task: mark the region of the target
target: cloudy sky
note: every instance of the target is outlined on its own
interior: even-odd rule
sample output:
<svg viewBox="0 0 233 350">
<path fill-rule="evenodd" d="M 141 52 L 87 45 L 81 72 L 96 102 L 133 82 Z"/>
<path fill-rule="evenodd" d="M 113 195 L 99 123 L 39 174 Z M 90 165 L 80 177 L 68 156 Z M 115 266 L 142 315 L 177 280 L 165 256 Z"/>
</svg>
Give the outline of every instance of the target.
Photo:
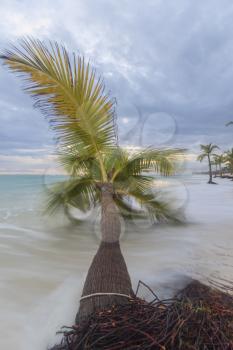
<svg viewBox="0 0 233 350">
<path fill-rule="evenodd" d="M 34 36 L 43 40 L 53 39 L 63 44 L 71 51 L 76 51 L 85 55 L 105 78 L 106 86 L 117 99 L 117 110 L 120 139 L 121 143 L 130 145 L 179 146 L 186 147 L 194 158 L 200 143 L 217 143 L 224 151 L 233 145 L 233 127 L 225 127 L 225 123 L 233 118 L 233 0 L 118 0 L 74 0 L 58 1 L 1 0 L 0 13 L 0 48 L 5 48 L 11 43 L 26 35 Z M 34 110 L 31 99 L 22 92 L 21 82 L 4 68 L 0 66 L 0 173 L 13 172 L 32 173 L 55 172 L 53 156 L 53 136 L 39 111 Z"/>
</svg>

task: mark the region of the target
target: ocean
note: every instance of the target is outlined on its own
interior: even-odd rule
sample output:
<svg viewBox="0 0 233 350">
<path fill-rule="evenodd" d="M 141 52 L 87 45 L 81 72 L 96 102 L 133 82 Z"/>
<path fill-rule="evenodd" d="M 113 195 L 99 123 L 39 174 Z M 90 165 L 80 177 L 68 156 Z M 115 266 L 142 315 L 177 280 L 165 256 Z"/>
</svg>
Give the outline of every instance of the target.
<svg viewBox="0 0 233 350">
<path fill-rule="evenodd" d="M 12 350 L 45 350 L 57 340 L 55 334 L 61 326 L 72 324 L 78 307 L 79 299 L 86 273 L 99 242 L 98 225 L 98 213 L 91 212 L 83 225 L 74 225 L 62 214 L 51 217 L 42 215 L 47 191 L 52 189 L 50 185 L 54 182 L 63 180 L 64 176 L 16 175 L 1 175 L 0 180 L 0 262 L 0 321 L 1 327 L 0 348 Z M 233 182 L 226 179 L 216 179 L 217 185 L 207 185 L 207 175 L 187 175 L 157 181 L 158 187 L 163 189 L 172 203 L 178 208 L 183 208 L 185 212 L 185 223 L 181 225 L 162 225 L 150 226 L 149 222 L 136 222 L 129 225 L 122 223 L 123 231 L 121 242 L 122 248 L 134 286 L 141 280 L 148 284 L 161 298 L 171 296 L 193 277 L 205 281 L 212 279 L 224 278 L 233 280 Z M 141 297 L 150 298 L 148 291 L 144 287 L 140 291 Z M 80 212 L 73 215 L 79 216 Z"/>
</svg>

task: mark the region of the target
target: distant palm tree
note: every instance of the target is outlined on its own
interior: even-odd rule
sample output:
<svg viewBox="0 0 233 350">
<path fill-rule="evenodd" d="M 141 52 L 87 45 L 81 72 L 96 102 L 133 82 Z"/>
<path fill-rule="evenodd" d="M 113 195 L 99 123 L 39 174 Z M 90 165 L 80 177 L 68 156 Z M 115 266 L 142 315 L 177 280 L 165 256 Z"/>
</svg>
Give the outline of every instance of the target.
<svg viewBox="0 0 233 350">
<path fill-rule="evenodd" d="M 215 179 L 217 177 L 218 165 L 217 161 L 215 157 L 216 156 L 218 155 L 215 155 L 213 160 L 211 161 L 211 165 L 214 166 L 215 166 L 214 177 Z"/>
<path fill-rule="evenodd" d="M 197 157 L 197 161 L 198 159 L 201 163 L 206 157 L 208 159 L 209 173 L 209 179 L 208 183 L 210 184 L 214 184 L 214 182 L 212 180 L 212 170 L 211 157 L 213 154 L 213 152 L 214 150 L 220 148 L 216 145 L 214 145 L 210 143 L 211 144 L 204 145 L 200 145 L 200 146 L 202 153 Z"/>
<path fill-rule="evenodd" d="M 49 119 L 51 127 L 57 135 L 59 159 L 69 175 L 69 179 L 61 183 L 56 184 L 49 199 L 48 210 L 51 213 L 63 207 L 67 212 L 72 206 L 85 212 L 93 206 L 101 205 L 101 243 L 89 269 L 84 286 L 78 315 L 76 320 L 86 318 L 97 308 L 103 308 L 110 304 L 119 304 L 127 302 L 132 294 L 131 282 L 125 262 L 121 252 L 119 241 L 121 230 L 120 216 L 131 218 L 136 217 L 142 218 L 148 216 L 154 222 L 160 221 L 177 220 L 177 214 L 173 212 L 169 204 L 157 197 L 153 187 L 154 178 L 148 174 L 156 171 L 163 175 L 168 175 L 174 173 L 176 157 L 182 151 L 177 149 L 168 149 L 160 150 L 152 148 L 143 149 L 132 154 L 119 147 L 116 136 L 114 103 L 105 92 L 102 79 L 96 78 L 95 71 L 85 62 L 83 57 L 70 56 L 64 47 L 60 47 L 57 43 L 46 45 L 38 40 L 28 39 L 22 41 L 20 46 L 5 52 L 1 57 L 6 65 L 13 71 L 23 76 L 26 83 L 26 91 L 36 99 L 36 104 Z M 140 206 L 132 205 L 131 199 Z"/>
<path fill-rule="evenodd" d="M 224 154 L 219 155 L 215 154 L 214 157 L 214 159 L 215 165 L 219 167 L 219 173 L 222 178 L 222 164 L 224 164 L 226 160 L 226 158 Z M 217 171 L 216 172 L 217 174 Z"/>
<path fill-rule="evenodd" d="M 226 152 L 225 160 L 228 165 L 231 175 L 233 174 L 233 147 L 232 149 Z"/>
</svg>

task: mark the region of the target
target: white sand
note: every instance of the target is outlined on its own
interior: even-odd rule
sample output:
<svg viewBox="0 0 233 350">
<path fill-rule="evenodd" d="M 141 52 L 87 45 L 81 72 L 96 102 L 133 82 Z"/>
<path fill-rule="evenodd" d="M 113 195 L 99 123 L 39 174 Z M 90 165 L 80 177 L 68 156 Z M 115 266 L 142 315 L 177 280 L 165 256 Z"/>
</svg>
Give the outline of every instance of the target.
<svg viewBox="0 0 233 350">
<path fill-rule="evenodd" d="M 51 221 L 38 216 L 35 203 L 36 197 L 35 193 L 27 202 L 17 199 L 13 202 L 5 200 L 1 203 L 2 217 L 0 225 L 0 268 L 1 272 L 0 293 L 0 320 L 1 328 L 0 349 L 35 350 L 45 350 L 48 345 L 54 342 L 54 333 L 64 324 L 71 324 L 74 318 L 83 281 L 92 257 L 97 247 L 98 240 L 93 232 L 93 225 L 76 228 L 62 226 L 62 218 Z M 220 184 L 215 186 L 206 184 L 207 179 L 203 176 L 178 180 L 172 180 L 172 187 L 179 199 L 177 205 L 185 205 L 188 224 L 181 226 L 159 226 L 143 230 L 138 226 L 130 228 L 129 233 L 124 235 L 122 239 L 122 246 L 134 285 L 140 279 L 152 286 L 161 297 L 168 296 L 185 283 L 189 277 L 197 277 L 201 279 L 224 277 L 233 279 L 233 182 L 221 179 L 216 181 Z M 140 294 L 149 298 L 147 291 L 142 289 Z"/>
</svg>

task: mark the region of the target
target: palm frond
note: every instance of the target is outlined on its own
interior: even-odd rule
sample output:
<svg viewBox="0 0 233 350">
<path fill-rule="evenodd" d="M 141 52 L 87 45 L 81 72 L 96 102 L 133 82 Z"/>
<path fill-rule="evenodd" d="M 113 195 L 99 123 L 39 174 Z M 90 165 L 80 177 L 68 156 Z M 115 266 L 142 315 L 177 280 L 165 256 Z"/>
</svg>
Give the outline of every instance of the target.
<svg viewBox="0 0 233 350">
<path fill-rule="evenodd" d="M 197 156 L 197 160 L 201 162 L 203 161 L 203 159 L 208 155 L 204 154 L 201 154 Z"/>
<path fill-rule="evenodd" d="M 152 222 L 170 222 L 181 223 L 183 218 L 182 216 L 183 216 L 179 210 L 179 212 L 172 209 L 168 202 L 158 199 L 154 199 L 144 203 L 143 206 L 145 207 Z"/>
<path fill-rule="evenodd" d="M 201 161 L 206 157 L 211 155 L 215 149 L 219 149 L 219 147 L 218 146 L 211 143 L 206 145 L 200 144 L 200 149 L 201 147 L 202 152 L 197 158 L 197 160 Z"/>
<path fill-rule="evenodd" d="M 149 148 L 138 152 L 131 155 L 126 152 L 122 152 L 121 162 L 118 162 L 112 177 L 112 181 L 124 179 L 130 176 L 140 175 L 143 172 L 155 172 L 160 173 L 163 175 L 171 175 L 175 170 L 175 163 L 179 156 L 183 154 L 184 150 L 178 149 L 166 149 L 162 150 Z"/>
<path fill-rule="evenodd" d="M 46 205 L 45 213 L 52 214 L 62 209 L 66 210 L 69 205 L 80 210 L 84 212 L 90 209 L 99 200 L 97 192 L 93 182 L 92 178 L 83 178 L 72 179 L 62 182 L 55 184 L 49 189 L 47 207 Z"/>
<path fill-rule="evenodd" d="M 207 152 L 209 148 L 209 145 L 200 144 L 200 147 L 202 151 Z M 210 145 L 211 145 L 211 144 L 210 143 Z"/>
<path fill-rule="evenodd" d="M 226 156 L 223 154 L 217 155 L 219 154 L 213 154 L 214 160 L 216 164 L 220 165 L 225 162 L 225 160 Z"/>
<path fill-rule="evenodd" d="M 114 183 L 114 189 L 116 193 L 122 194 L 126 193 L 130 191 L 145 191 L 153 187 L 155 181 L 154 177 L 146 175 L 131 175 L 127 178 L 123 178 L 119 180 L 115 180 Z"/>
<path fill-rule="evenodd" d="M 214 151 L 212 150 L 219 149 L 219 146 L 211 144 L 210 150 L 210 154 L 211 153 Z"/>
<path fill-rule="evenodd" d="M 138 188 L 130 189 L 123 191 L 119 191 L 122 198 L 131 198 L 133 202 L 137 203 L 139 206 L 139 208 L 134 208 L 132 205 L 132 210 L 134 214 L 139 215 L 137 216 L 146 218 L 148 215 L 152 222 L 163 222 L 168 221 L 181 222 L 181 213 L 174 210 L 168 202 L 163 199 L 163 195 L 151 187 L 149 187 L 142 189 Z"/>
<path fill-rule="evenodd" d="M 77 148 L 79 147 L 74 147 L 72 148 L 63 149 L 63 150 L 59 152 L 59 156 L 58 160 L 63 167 L 69 175 L 73 177 L 82 176 L 87 176 L 92 177 L 94 181 L 101 181 L 101 173 L 99 164 L 95 157 L 86 152 L 82 149 Z"/>
<path fill-rule="evenodd" d="M 24 78 L 25 89 L 36 101 L 35 106 L 41 109 L 50 122 L 51 128 L 55 131 L 58 142 L 58 150 L 60 162 L 65 168 L 70 176 L 68 180 L 53 186 L 49 194 L 47 210 L 50 214 L 62 208 L 66 210 L 71 207 L 86 211 L 100 200 L 99 183 L 111 182 L 115 191 L 114 198 L 123 215 L 142 215 L 146 213 L 155 221 L 171 220 L 173 216 L 170 206 L 152 191 L 154 178 L 147 173 L 154 172 L 164 175 L 170 175 L 175 172 L 177 159 L 185 152 L 180 149 L 166 149 L 162 150 L 151 148 L 132 154 L 118 147 L 115 135 L 114 118 L 114 103 L 105 92 L 103 81 L 97 77 L 95 72 L 82 56 L 69 55 L 64 47 L 51 42 L 47 45 L 39 40 L 31 39 L 25 39 L 20 42 L 18 47 L 14 46 L 10 50 L 6 50 L 0 57 L 8 68 Z M 143 210 L 137 210 L 127 202 L 127 197 L 132 197 L 142 206 Z"/>
<path fill-rule="evenodd" d="M 22 39 L 17 47 L 13 46 L 11 50 L 6 50 L 0 57 L 7 66 L 13 71 L 24 77 L 25 87 L 26 92 L 35 98 L 36 102 L 35 106 L 40 108 L 45 115 L 49 118 L 51 126 L 56 132 L 60 146 L 68 147 L 78 145 L 91 154 L 100 154 L 101 150 L 112 146 L 116 142 L 114 130 L 114 103 L 105 92 L 103 81 L 96 77 L 95 71 L 91 68 L 89 63 L 86 64 L 83 57 L 69 54 L 63 46 L 59 46 L 56 42 L 47 45 L 39 40 L 31 39 Z"/>
<path fill-rule="evenodd" d="M 114 201 L 117 206 L 121 216 L 125 218 L 123 219 L 130 220 L 138 218 L 144 218 L 144 216 L 141 210 L 139 210 L 133 207 L 132 203 L 129 203 L 129 201 L 127 201 L 126 197 L 119 195 L 115 196 L 114 197 Z"/>
<path fill-rule="evenodd" d="M 232 168 L 233 168 L 233 147 L 232 149 L 226 152 L 225 161 L 227 164 L 228 165 Z"/>
</svg>

